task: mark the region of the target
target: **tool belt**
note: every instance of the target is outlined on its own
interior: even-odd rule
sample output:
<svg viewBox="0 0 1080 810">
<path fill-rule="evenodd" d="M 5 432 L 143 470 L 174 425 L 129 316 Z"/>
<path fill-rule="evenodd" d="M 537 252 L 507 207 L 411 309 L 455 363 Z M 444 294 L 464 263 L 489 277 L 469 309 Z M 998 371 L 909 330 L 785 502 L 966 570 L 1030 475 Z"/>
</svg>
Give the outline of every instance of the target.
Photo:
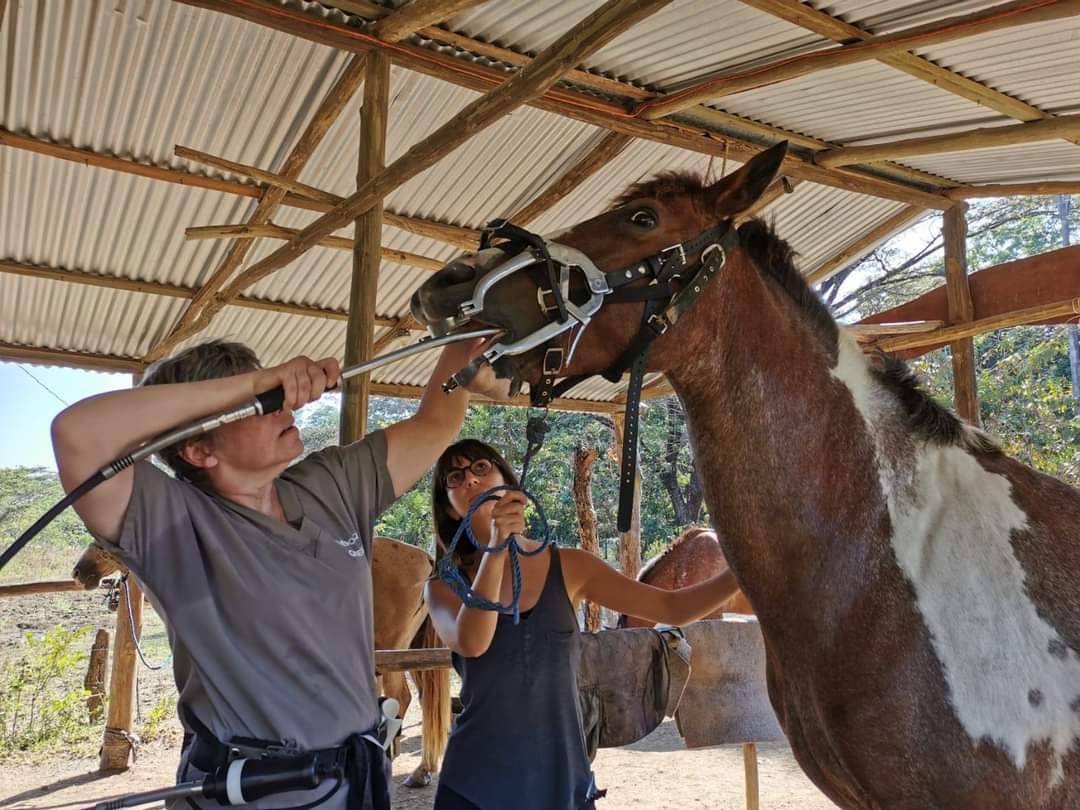
<svg viewBox="0 0 1080 810">
<path fill-rule="evenodd" d="M 351 734 L 341 745 L 317 750 L 301 750 L 293 743 L 279 740 L 271 741 L 241 737 L 231 738 L 228 743 L 220 741 L 185 705 L 182 710 L 186 723 L 194 731 L 184 735 L 183 750 L 189 750 L 188 763 L 204 773 L 213 774 L 236 759 L 256 759 L 314 757 L 318 767 L 325 772 L 331 771 L 349 787 L 347 808 L 359 810 L 390 810 L 388 781 L 385 769 L 385 747 L 382 738 L 387 724 L 383 722 L 370 732 Z M 364 804 L 369 784 L 372 803 Z"/>
</svg>

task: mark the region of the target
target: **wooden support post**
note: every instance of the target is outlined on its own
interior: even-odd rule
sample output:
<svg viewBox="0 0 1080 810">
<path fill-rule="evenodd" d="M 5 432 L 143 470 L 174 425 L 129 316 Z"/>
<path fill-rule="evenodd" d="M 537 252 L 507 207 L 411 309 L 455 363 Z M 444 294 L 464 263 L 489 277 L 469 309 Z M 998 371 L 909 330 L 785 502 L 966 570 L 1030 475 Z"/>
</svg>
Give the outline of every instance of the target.
<svg viewBox="0 0 1080 810">
<path fill-rule="evenodd" d="M 105 675 L 107 667 L 109 640 L 109 632 L 104 629 L 97 629 L 90 653 L 87 671 L 84 681 L 84 687 L 88 693 L 86 699 L 89 720 L 90 724 L 96 724 L 102 720 L 105 702 Z"/>
<path fill-rule="evenodd" d="M 600 452 L 595 447 L 586 449 L 578 446 L 575 451 L 574 463 L 573 491 L 576 510 L 581 532 L 581 549 L 599 557 L 599 547 L 596 515 L 592 494 L 592 467 Z M 601 619 L 600 604 L 586 600 L 583 604 L 585 620 L 585 631 L 590 632 L 598 632 L 601 628 Z"/>
<path fill-rule="evenodd" d="M 375 305 L 381 257 L 381 238 L 383 203 L 381 198 L 356 219 L 353 270 L 345 351 L 345 366 L 351 366 L 373 357 Z M 359 189 L 382 172 L 384 167 L 390 76 L 390 59 L 385 51 L 374 51 L 368 56 L 364 88 L 357 183 Z M 340 439 L 343 445 L 361 439 L 366 433 L 370 379 L 367 374 L 347 381 L 342 400 Z"/>
<path fill-rule="evenodd" d="M 966 221 L 967 203 L 960 203 L 946 211 L 944 217 L 944 246 L 949 325 L 973 321 L 974 311 L 968 280 L 966 253 L 967 225 Z M 977 427 L 980 423 L 973 343 L 971 338 L 953 341 L 950 345 L 954 379 L 954 397 L 957 411 L 962 418 Z"/>
<path fill-rule="evenodd" d="M 634 495 L 630 531 L 620 533 L 619 553 L 620 571 L 624 575 L 635 580 L 641 568 L 640 506 L 641 498 L 641 475 L 639 467 L 635 473 Z M 614 446 L 616 450 L 617 460 L 620 465 L 622 461 L 621 452 L 625 422 L 625 416 L 618 412 L 614 417 Z"/>
<path fill-rule="evenodd" d="M 104 771 L 117 770 L 126 770 L 133 747 L 132 725 L 134 688 L 137 664 L 132 626 L 136 636 L 141 634 L 143 603 L 142 593 L 137 583 L 131 577 L 127 581 L 127 588 L 121 587 L 109 690 L 108 717 L 100 757 L 100 769 Z"/>
<path fill-rule="evenodd" d="M 759 810 L 759 787 L 756 743 L 743 743 L 746 805 L 747 810 Z"/>
</svg>

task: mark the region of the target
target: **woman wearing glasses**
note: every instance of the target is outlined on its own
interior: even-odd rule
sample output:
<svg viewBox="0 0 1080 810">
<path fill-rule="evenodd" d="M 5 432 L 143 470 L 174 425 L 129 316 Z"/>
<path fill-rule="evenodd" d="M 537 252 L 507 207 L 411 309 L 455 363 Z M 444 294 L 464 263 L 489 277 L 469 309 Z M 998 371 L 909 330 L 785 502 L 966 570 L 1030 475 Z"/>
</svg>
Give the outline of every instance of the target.
<svg viewBox="0 0 1080 810">
<path fill-rule="evenodd" d="M 434 810 L 579 810 L 592 807 L 598 795 L 588 759 L 577 697 L 578 636 L 577 609 L 583 599 L 660 623 L 686 624 L 711 613 L 735 592 L 737 585 L 729 572 L 683 590 L 665 591 L 622 576 L 598 558 L 580 549 L 550 547 L 550 553 L 519 557 L 521 575 L 520 622 L 515 625 L 511 615 L 466 607 L 448 586 L 438 578 L 428 581 L 425 596 L 438 634 L 453 653 L 453 664 L 462 680 L 462 710 L 451 735 L 440 778 Z M 445 553 L 472 501 L 494 486 L 519 484 L 515 474 L 497 451 L 480 441 L 467 439 L 450 446 L 437 461 L 433 479 L 433 512 L 440 555 Z M 519 492 L 505 492 L 500 499 L 478 506 L 471 521 L 478 542 L 495 547 L 515 533 L 523 550 L 534 551 L 540 544 L 525 536 L 525 496 Z M 456 548 L 454 561 L 477 595 L 505 605 L 511 601 L 512 576 L 507 552 L 478 553 L 464 540 Z"/>
</svg>

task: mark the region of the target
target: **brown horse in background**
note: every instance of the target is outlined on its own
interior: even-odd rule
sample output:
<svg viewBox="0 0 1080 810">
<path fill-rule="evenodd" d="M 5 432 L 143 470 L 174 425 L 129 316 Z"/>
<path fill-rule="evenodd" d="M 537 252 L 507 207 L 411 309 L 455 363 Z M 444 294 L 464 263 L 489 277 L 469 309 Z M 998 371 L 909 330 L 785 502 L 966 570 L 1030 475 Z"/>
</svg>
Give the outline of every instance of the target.
<svg viewBox="0 0 1080 810">
<path fill-rule="evenodd" d="M 442 646 L 429 619 L 423 597 L 424 584 L 433 572 L 433 559 L 421 548 L 383 537 L 376 537 L 373 542 L 372 561 L 375 648 L 381 650 L 412 648 L 432 648 Z M 447 744 L 451 720 L 449 669 L 436 669 L 411 672 L 422 706 L 421 762 L 403 784 L 409 787 L 421 787 L 429 784 Z M 92 545 L 85 550 L 71 575 L 86 589 L 96 589 L 102 578 L 121 569 L 120 564 L 102 548 Z M 403 672 L 391 672 L 378 678 L 381 693 L 399 701 L 401 718 L 405 715 L 413 699 Z"/>
<path fill-rule="evenodd" d="M 713 184 L 675 173 L 632 186 L 609 210 L 558 235 L 555 263 L 570 268 L 579 253 L 609 278 L 632 278 L 634 292 L 649 285 L 649 268 L 679 262 L 672 290 L 701 293 L 691 308 L 668 306 L 668 316 L 644 322 L 644 304 L 629 297 L 609 300 L 572 337 L 576 351 L 559 376 L 594 375 L 614 368 L 644 328 L 658 335 L 648 356 L 647 371 L 664 373 L 683 404 L 709 513 L 720 529 L 724 554 L 756 614 L 765 643 L 769 697 L 801 768 L 836 804 L 852 810 L 1077 810 L 1080 800 L 1080 491 L 1010 458 L 988 437 L 930 398 L 899 359 L 867 356 L 811 290 L 794 262 L 793 249 L 760 220 L 740 221 L 778 177 L 787 146 L 779 143 Z M 513 245 L 461 257 L 426 280 L 412 300 L 412 311 L 426 324 L 486 325 L 505 331 L 510 344 L 552 324 L 550 264 Z M 501 375 L 538 387 L 552 356 L 545 344 L 494 363 Z M 510 259 L 518 267 L 485 288 L 482 309 L 466 323 L 460 318 L 483 278 Z M 572 270 L 567 299 L 582 303 L 604 286 Z"/>
<path fill-rule="evenodd" d="M 674 590 L 698 584 L 727 571 L 729 567 L 720 545 L 716 532 L 706 527 L 690 527 L 674 540 L 670 547 L 648 561 L 638 573 L 638 581 L 666 590 Z M 753 614 L 748 598 L 739 590 L 714 612 L 703 618 L 720 618 L 726 613 Z M 651 627 L 654 623 L 628 614 L 623 614 L 618 621 L 618 628 Z"/>
</svg>

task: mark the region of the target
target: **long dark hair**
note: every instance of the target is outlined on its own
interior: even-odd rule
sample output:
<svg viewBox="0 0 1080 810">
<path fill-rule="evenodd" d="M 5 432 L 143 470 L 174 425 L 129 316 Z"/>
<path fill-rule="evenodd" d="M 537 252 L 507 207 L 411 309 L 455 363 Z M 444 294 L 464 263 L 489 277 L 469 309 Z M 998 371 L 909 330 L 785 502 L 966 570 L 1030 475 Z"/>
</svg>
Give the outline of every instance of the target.
<svg viewBox="0 0 1080 810">
<path fill-rule="evenodd" d="M 518 477 L 503 456 L 490 445 L 475 439 L 463 439 L 448 447 L 439 458 L 435 466 L 432 479 L 432 509 L 435 529 L 436 559 L 442 559 L 461 523 L 460 519 L 455 517 L 446 486 L 446 477 L 452 470 L 455 459 L 465 459 L 471 462 L 480 459 L 488 459 L 498 468 L 506 485 L 519 486 Z M 460 543 L 454 554 L 456 565 L 460 568 L 469 568 L 475 561 L 476 552 L 467 540 Z"/>
</svg>

